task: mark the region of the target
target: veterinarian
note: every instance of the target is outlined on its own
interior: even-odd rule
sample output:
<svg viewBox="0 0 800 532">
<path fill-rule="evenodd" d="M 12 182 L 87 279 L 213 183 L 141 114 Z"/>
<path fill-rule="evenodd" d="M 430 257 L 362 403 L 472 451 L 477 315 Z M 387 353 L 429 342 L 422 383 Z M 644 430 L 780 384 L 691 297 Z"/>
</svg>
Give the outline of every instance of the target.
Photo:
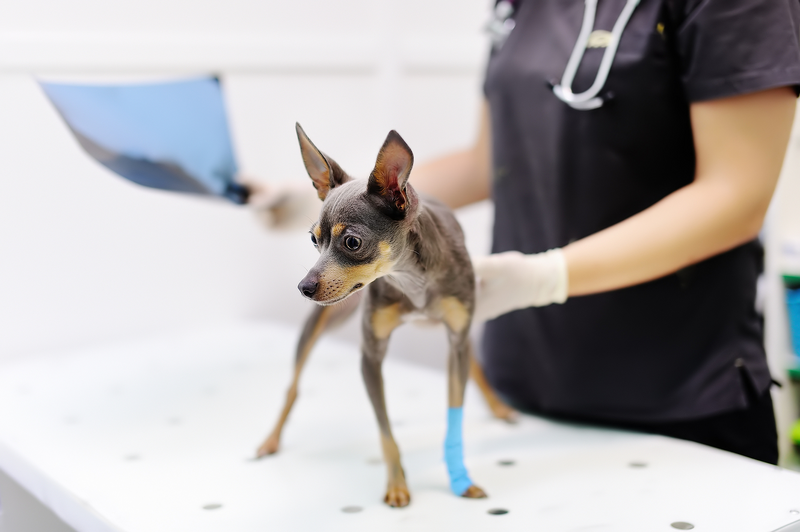
<svg viewBox="0 0 800 532">
<path fill-rule="evenodd" d="M 487 66 L 479 134 L 473 147 L 415 167 L 411 181 L 416 190 L 437 196 L 455 208 L 492 197 L 495 207 L 492 255 L 474 260 L 480 283 L 477 317 L 487 319 L 481 352 L 485 371 L 493 387 L 517 409 L 549 416 L 652 432 L 703 443 L 771 463 L 777 463 L 777 439 L 761 318 L 756 309 L 756 281 L 762 269 L 763 252 L 757 238 L 778 178 L 790 133 L 800 81 L 800 3 L 796 0 L 640 0 L 523 0 L 499 6 L 493 26 L 496 40 Z"/>
</svg>

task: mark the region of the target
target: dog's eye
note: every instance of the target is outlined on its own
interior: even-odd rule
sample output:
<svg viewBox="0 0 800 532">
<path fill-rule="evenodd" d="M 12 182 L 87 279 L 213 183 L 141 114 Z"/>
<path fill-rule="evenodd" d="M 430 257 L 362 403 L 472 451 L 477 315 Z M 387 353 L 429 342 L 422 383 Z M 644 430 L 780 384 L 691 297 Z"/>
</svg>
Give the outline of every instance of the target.
<svg viewBox="0 0 800 532">
<path fill-rule="evenodd" d="M 352 236 L 346 237 L 344 242 L 346 247 L 351 250 L 354 251 L 359 249 L 362 243 L 360 238 Z"/>
<path fill-rule="evenodd" d="M 311 236 L 311 240 L 313 244 L 315 247 L 318 246 L 318 242 L 316 237 L 312 232 Z"/>
</svg>

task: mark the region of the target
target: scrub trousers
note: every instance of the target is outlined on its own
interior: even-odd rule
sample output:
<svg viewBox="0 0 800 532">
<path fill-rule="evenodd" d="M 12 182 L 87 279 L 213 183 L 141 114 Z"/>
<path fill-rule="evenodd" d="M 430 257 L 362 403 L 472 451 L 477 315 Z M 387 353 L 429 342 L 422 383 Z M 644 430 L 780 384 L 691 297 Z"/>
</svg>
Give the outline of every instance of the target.
<svg viewBox="0 0 800 532">
<path fill-rule="evenodd" d="M 662 423 L 625 423 L 620 427 L 638 431 L 657 434 L 695 442 L 738 454 L 775 465 L 778 461 L 778 438 L 772 399 L 769 388 L 760 395 L 746 385 L 748 400 L 748 407 L 742 410 L 732 411 L 696 419 Z"/>
<path fill-rule="evenodd" d="M 748 405 L 746 408 L 694 419 L 663 422 L 627 422 L 603 420 L 570 415 L 562 415 L 544 416 L 571 422 L 586 423 L 667 436 L 702 444 L 775 465 L 778 461 L 778 437 L 773 404 L 769 388 L 761 394 L 756 391 L 749 379 L 744 379 Z M 508 403 L 514 405 L 513 400 Z"/>
</svg>

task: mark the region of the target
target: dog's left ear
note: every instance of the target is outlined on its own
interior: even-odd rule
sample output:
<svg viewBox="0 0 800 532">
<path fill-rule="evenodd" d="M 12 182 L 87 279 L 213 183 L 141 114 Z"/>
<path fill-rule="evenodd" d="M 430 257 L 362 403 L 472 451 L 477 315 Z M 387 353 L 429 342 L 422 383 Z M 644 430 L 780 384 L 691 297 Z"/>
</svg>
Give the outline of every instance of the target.
<svg viewBox="0 0 800 532">
<path fill-rule="evenodd" d="M 317 191 L 319 197 L 323 202 L 330 190 L 348 181 L 349 177 L 332 158 L 322 153 L 310 140 L 299 123 L 296 123 L 296 131 L 301 151 L 302 158 L 307 171 L 312 180 L 313 184 Z"/>
<path fill-rule="evenodd" d="M 402 138 L 396 131 L 392 130 L 388 135 L 378 155 L 375 167 L 369 177 L 367 192 L 383 200 L 384 204 L 397 216 L 404 216 L 410 206 L 410 198 L 406 186 L 413 163 L 413 154 L 411 150 Z"/>
</svg>

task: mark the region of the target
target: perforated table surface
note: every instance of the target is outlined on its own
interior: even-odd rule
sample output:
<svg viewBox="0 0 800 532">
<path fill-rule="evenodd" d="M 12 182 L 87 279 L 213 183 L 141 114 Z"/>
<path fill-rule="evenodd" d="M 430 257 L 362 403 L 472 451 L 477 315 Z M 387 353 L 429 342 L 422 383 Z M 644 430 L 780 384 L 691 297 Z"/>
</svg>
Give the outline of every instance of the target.
<svg viewBox="0 0 800 532">
<path fill-rule="evenodd" d="M 486 500 L 465 500 L 450 494 L 442 450 L 446 417 L 446 380 L 443 372 L 389 359 L 384 366 L 388 406 L 413 498 L 410 507 L 393 510 L 382 503 L 386 469 L 381 465 L 377 425 L 360 378 L 358 348 L 324 340 L 314 352 L 301 383 L 300 397 L 285 430 L 282 449 L 277 455 L 254 461 L 254 451 L 276 419 L 289 381 L 297 331 L 273 325 L 244 324 L 115 346 L 33 357 L 0 366 L 0 467 L 78 531 L 172 532 L 179 531 L 457 531 L 638 532 L 685 530 L 724 532 L 800 532 L 800 474 L 697 445 L 668 438 L 564 424 L 526 416 L 513 426 L 491 418 L 475 388 L 468 389 L 465 411 L 465 459 L 473 480 L 490 494 Z"/>
</svg>

